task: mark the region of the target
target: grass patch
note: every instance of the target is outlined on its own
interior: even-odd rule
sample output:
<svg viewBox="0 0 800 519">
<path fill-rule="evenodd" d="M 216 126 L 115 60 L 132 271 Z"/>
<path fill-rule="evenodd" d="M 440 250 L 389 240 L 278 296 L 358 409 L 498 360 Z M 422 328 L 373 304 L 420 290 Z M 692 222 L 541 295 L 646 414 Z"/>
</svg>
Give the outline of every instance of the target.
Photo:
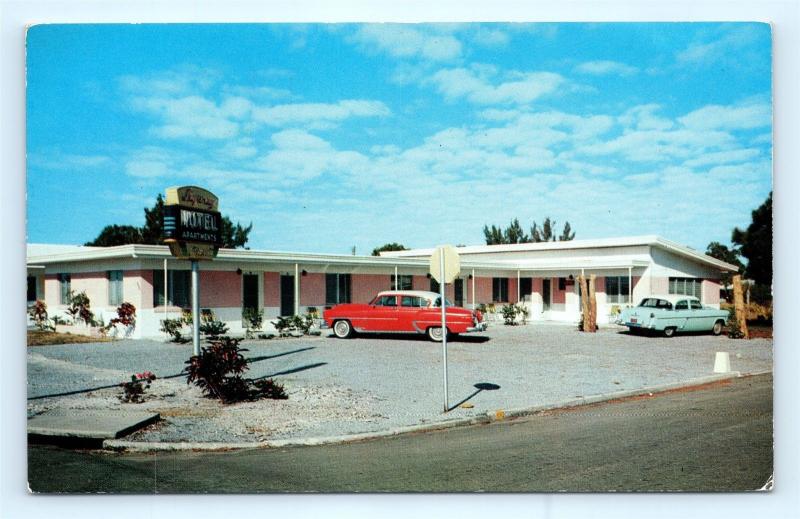
<svg viewBox="0 0 800 519">
<path fill-rule="evenodd" d="M 27 346 L 41 346 L 67 344 L 107 342 L 112 340 L 108 338 L 93 337 L 82 335 L 75 335 L 68 333 L 58 333 L 50 331 L 28 330 L 27 335 Z"/>
</svg>

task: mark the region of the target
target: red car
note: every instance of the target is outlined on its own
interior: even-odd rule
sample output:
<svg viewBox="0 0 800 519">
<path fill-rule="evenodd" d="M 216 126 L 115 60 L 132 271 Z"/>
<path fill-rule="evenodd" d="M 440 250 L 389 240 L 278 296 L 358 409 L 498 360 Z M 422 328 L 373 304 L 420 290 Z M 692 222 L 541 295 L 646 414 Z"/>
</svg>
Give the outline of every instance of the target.
<svg viewBox="0 0 800 519">
<path fill-rule="evenodd" d="M 430 340 L 442 341 L 440 295 L 433 292 L 404 290 L 380 292 L 369 304 L 341 304 L 323 312 L 323 316 L 327 325 L 332 328 L 337 338 L 350 338 L 354 332 L 414 332 L 427 334 Z M 446 312 L 447 330 L 449 334 L 484 331 L 487 325 L 479 311 L 472 311 L 454 306 L 446 300 Z"/>
</svg>

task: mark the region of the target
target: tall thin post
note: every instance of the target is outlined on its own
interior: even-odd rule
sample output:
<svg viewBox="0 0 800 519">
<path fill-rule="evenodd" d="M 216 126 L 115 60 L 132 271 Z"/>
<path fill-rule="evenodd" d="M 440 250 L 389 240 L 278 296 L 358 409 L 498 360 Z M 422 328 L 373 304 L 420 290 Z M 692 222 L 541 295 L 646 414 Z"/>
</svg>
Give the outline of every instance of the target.
<svg viewBox="0 0 800 519">
<path fill-rule="evenodd" d="M 443 357 L 443 372 L 444 394 L 444 412 L 449 412 L 448 393 L 448 382 L 447 377 L 448 373 L 447 364 L 447 339 L 446 316 L 445 289 L 445 265 L 444 254 L 443 251 L 440 255 L 440 281 L 441 313 L 441 327 L 442 335 Z"/>
<path fill-rule="evenodd" d="M 294 268 L 294 315 L 299 315 L 299 306 L 300 288 L 299 282 L 300 284 L 299 275 L 300 275 L 299 268 L 299 264 L 295 263 Z"/>
<path fill-rule="evenodd" d="M 164 288 L 163 297 L 163 306 L 164 320 L 168 320 L 168 273 L 167 260 L 165 257 L 164 262 L 163 276 L 164 280 L 163 286 Z"/>
<path fill-rule="evenodd" d="M 628 304 L 629 306 L 633 306 L 632 295 L 632 267 L 628 267 L 629 295 Z"/>
<path fill-rule="evenodd" d="M 472 308 L 474 311 L 476 307 L 475 300 L 475 269 L 472 269 Z"/>
<path fill-rule="evenodd" d="M 520 278 L 520 271 L 518 268 L 517 273 L 517 302 L 518 304 L 521 300 L 520 287 L 521 289 Z"/>
<path fill-rule="evenodd" d="M 192 299 L 192 308 L 193 330 L 193 353 L 196 357 L 200 355 L 199 324 L 200 319 L 199 302 L 199 261 L 195 260 L 191 260 Z"/>
<path fill-rule="evenodd" d="M 395 264 L 394 271 L 394 288 L 395 290 L 399 290 L 400 288 L 398 284 L 398 268 Z"/>
</svg>

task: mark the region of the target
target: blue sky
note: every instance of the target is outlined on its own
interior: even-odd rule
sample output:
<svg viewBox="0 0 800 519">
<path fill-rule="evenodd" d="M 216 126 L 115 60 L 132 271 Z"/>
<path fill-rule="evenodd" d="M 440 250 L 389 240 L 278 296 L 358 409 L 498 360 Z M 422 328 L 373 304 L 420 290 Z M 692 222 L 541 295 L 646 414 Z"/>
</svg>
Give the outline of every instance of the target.
<svg viewBox="0 0 800 519">
<path fill-rule="evenodd" d="M 37 25 L 27 32 L 28 242 L 81 244 L 94 238 L 106 223 L 142 225 L 144 208 L 169 186 L 195 184 L 217 193 L 223 214 L 253 225 L 250 248 L 339 253 L 368 253 L 376 246 L 393 240 L 412 247 L 483 243 L 483 224 L 506 224 L 516 216 L 526 228 L 548 215 L 561 225 L 568 220 L 579 239 L 655 233 L 701 250 L 712 240 L 728 243 L 733 226 L 744 226 L 771 189 L 771 46 L 769 25 L 741 23 L 513 24 L 341 25 Z"/>
</svg>

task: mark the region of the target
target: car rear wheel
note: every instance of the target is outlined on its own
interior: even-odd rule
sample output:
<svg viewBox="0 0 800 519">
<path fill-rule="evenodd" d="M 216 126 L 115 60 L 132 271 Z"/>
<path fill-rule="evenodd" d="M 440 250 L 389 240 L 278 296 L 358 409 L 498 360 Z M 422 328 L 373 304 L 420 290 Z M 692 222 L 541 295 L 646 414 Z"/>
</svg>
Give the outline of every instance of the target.
<svg viewBox="0 0 800 519">
<path fill-rule="evenodd" d="M 663 332 L 664 336 L 668 338 L 673 337 L 676 331 L 675 327 L 668 327 L 663 330 Z"/>
<path fill-rule="evenodd" d="M 353 330 L 351 324 L 346 320 L 339 320 L 334 323 L 333 327 L 334 335 L 339 338 L 343 339 L 351 337 L 353 334 Z"/>
<path fill-rule="evenodd" d="M 719 320 L 714 323 L 714 325 L 712 329 L 712 333 L 715 337 L 721 334 L 723 327 L 723 321 Z"/>
<path fill-rule="evenodd" d="M 437 342 L 441 342 L 443 340 L 442 327 L 429 327 L 427 330 L 427 335 L 430 340 Z"/>
</svg>

